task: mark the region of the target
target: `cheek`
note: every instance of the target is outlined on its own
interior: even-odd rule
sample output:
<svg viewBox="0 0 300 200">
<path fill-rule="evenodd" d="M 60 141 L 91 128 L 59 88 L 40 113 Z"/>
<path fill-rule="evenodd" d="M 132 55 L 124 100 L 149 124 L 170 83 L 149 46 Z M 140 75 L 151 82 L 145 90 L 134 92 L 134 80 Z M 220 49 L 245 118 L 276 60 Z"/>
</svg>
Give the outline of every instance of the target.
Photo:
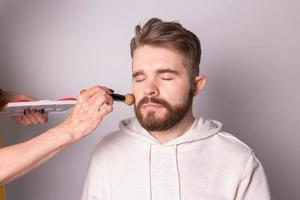
<svg viewBox="0 0 300 200">
<path fill-rule="evenodd" d="M 138 86 L 133 83 L 132 86 L 132 90 L 133 94 L 135 97 L 135 103 L 137 104 L 143 97 L 143 93 L 142 88 Z"/>
<path fill-rule="evenodd" d="M 189 95 L 190 88 L 190 84 L 186 84 L 175 84 L 165 85 L 163 90 L 161 90 L 161 96 L 171 103 L 172 104 L 181 104 L 187 100 Z"/>
</svg>

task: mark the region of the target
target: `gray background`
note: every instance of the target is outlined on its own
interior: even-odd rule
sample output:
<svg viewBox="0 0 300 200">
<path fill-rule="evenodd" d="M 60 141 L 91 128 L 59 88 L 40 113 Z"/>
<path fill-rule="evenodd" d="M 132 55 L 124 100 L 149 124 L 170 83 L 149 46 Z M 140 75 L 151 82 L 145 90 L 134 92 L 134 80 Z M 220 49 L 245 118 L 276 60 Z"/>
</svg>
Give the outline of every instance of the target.
<svg viewBox="0 0 300 200">
<path fill-rule="evenodd" d="M 133 35 L 133 28 L 137 23 L 144 22 L 151 17 L 159 17 L 165 20 L 178 20 L 186 27 L 190 29 L 199 36 L 203 47 L 203 54 L 200 72 L 208 77 L 208 83 L 204 91 L 196 99 L 194 106 L 196 115 L 215 119 L 224 123 L 224 130 L 235 135 L 254 149 L 265 168 L 270 184 L 273 199 L 300 199 L 300 174 L 299 142 L 300 136 L 299 108 L 300 54 L 299 42 L 300 28 L 299 1 L 293 0 L 225 0 L 187 0 L 183 1 L 141 0 L 132 1 L 60 0 L 2 0 L 0 4 L 0 84 L 3 89 L 21 91 L 41 99 L 56 99 L 64 97 L 76 97 L 81 89 L 97 84 L 113 88 L 117 92 L 122 93 L 131 92 L 131 61 L 129 53 L 129 41 Z M 101 137 L 112 130 L 117 129 L 119 120 L 133 115 L 131 108 L 116 102 L 114 112 L 108 116 L 93 134 L 71 146 L 37 170 L 8 185 L 8 200 L 74 200 L 80 198 L 91 150 Z M 20 142 L 35 136 L 59 123 L 65 118 L 67 114 L 52 114 L 48 123 L 43 125 L 21 128 L 9 118 L 0 118 L 0 125 L 7 145 Z"/>
</svg>

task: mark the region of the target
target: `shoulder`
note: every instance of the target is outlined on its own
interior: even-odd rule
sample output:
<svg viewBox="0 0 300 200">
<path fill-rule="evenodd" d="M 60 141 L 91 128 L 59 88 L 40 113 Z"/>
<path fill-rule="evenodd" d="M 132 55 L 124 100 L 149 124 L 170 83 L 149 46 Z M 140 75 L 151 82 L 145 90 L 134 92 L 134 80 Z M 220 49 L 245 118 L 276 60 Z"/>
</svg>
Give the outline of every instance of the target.
<svg viewBox="0 0 300 200">
<path fill-rule="evenodd" d="M 105 157 L 114 155 L 114 154 L 118 153 L 124 149 L 129 146 L 129 143 L 132 143 L 132 137 L 131 137 L 120 130 L 109 133 L 105 136 L 98 142 L 93 151 L 92 156 L 96 158 L 97 157 L 101 157 L 105 156 Z"/>
<path fill-rule="evenodd" d="M 246 144 L 235 136 L 230 133 L 225 132 L 221 131 L 219 133 L 215 135 L 215 141 L 224 148 L 232 150 L 230 149 L 236 150 L 240 152 L 250 153 L 254 150 L 251 148 Z"/>
<path fill-rule="evenodd" d="M 210 149 L 209 152 L 214 158 L 218 158 L 220 162 L 222 162 L 223 166 L 232 166 L 228 168 L 241 172 L 252 171 L 254 169 L 262 165 L 256 155 L 254 150 L 242 141 L 233 135 L 229 133 L 225 132 L 220 132 L 213 136 L 211 141 L 206 146 Z"/>
<path fill-rule="evenodd" d="M 251 157 L 255 157 L 253 149 L 239 139 L 233 135 L 229 133 L 221 131 L 212 137 L 209 143 L 209 145 L 213 152 L 229 161 L 231 161 L 234 163 L 246 163 Z"/>
</svg>

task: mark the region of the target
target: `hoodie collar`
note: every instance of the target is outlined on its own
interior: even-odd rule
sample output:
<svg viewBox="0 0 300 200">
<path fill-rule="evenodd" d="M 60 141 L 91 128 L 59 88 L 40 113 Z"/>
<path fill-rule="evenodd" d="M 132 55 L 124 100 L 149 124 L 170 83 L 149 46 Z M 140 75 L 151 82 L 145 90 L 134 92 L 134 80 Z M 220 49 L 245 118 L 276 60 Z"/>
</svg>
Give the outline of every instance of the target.
<svg viewBox="0 0 300 200">
<path fill-rule="evenodd" d="M 178 145 L 186 143 L 190 143 L 199 140 L 205 139 L 221 131 L 222 125 L 223 124 L 217 121 L 201 118 L 195 118 L 195 119 L 191 127 L 183 134 L 181 136 L 174 139 L 164 144 L 160 144 L 158 140 L 151 135 L 148 131 L 143 128 L 135 117 L 132 118 L 126 119 L 121 121 L 119 125 L 120 129 L 126 133 L 143 141 L 150 144 L 155 144 L 163 146 L 169 146 Z"/>
</svg>

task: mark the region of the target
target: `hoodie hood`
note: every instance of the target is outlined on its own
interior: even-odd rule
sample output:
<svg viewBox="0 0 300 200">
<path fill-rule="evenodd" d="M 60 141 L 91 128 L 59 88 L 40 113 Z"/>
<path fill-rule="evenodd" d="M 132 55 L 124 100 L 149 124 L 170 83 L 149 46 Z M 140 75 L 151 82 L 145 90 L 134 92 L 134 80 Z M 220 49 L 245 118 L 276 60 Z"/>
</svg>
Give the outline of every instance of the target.
<svg viewBox="0 0 300 200">
<path fill-rule="evenodd" d="M 202 140 L 214 135 L 222 130 L 222 123 L 219 122 L 214 120 L 210 120 L 202 118 L 195 118 L 195 119 L 191 127 L 183 134 L 181 136 L 174 139 L 164 144 L 162 144 L 162 146 L 169 146 L 180 145 L 186 143 L 190 143 L 198 140 Z M 161 145 L 159 141 L 150 134 L 147 130 L 143 128 L 135 117 L 127 119 L 121 121 L 119 125 L 120 129 L 125 133 L 144 141 L 145 142 L 151 144 L 157 144 Z"/>
<path fill-rule="evenodd" d="M 122 132 L 129 135 L 141 140 L 146 143 L 149 147 L 148 152 L 148 167 L 149 171 L 148 175 L 149 194 L 149 200 L 155 199 L 157 198 L 153 198 L 153 194 L 156 194 L 157 187 L 160 184 L 153 183 L 157 178 L 153 179 L 160 170 L 160 167 L 155 166 L 155 161 L 152 161 L 158 158 L 154 155 L 155 149 L 160 148 L 166 149 L 174 155 L 170 161 L 173 165 L 175 169 L 175 173 L 170 177 L 175 177 L 174 186 L 176 192 L 173 193 L 175 196 L 170 199 L 182 200 L 181 189 L 181 183 L 180 170 L 178 158 L 178 147 L 184 144 L 190 143 L 208 138 L 214 135 L 220 131 L 222 127 L 222 123 L 212 120 L 205 120 L 202 118 L 195 118 L 195 119 L 191 127 L 184 133 L 180 136 L 164 144 L 160 144 L 158 140 L 153 137 L 149 132 L 142 127 L 136 118 L 130 118 L 120 122 L 120 128 Z M 165 163 L 166 166 L 171 163 Z"/>
<path fill-rule="evenodd" d="M 160 144 L 152 135 L 141 126 L 136 118 L 131 118 L 120 122 L 120 130 L 107 135 L 99 144 L 93 154 L 82 200 L 120 199 L 141 200 L 194 200 L 203 199 L 216 200 L 225 199 L 246 200 L 259 199 L 270 200 L 267 188 L 267 184 L 263 170 L 259 162 L 253 155 L 253 151 L 232 135 L 221 131 L 222 123 L 212 120 L 207 120 L 203 118 L 196 118 L 189 130 L 185 131 L 182 135 L 164 144 Z"/>
</svg>

